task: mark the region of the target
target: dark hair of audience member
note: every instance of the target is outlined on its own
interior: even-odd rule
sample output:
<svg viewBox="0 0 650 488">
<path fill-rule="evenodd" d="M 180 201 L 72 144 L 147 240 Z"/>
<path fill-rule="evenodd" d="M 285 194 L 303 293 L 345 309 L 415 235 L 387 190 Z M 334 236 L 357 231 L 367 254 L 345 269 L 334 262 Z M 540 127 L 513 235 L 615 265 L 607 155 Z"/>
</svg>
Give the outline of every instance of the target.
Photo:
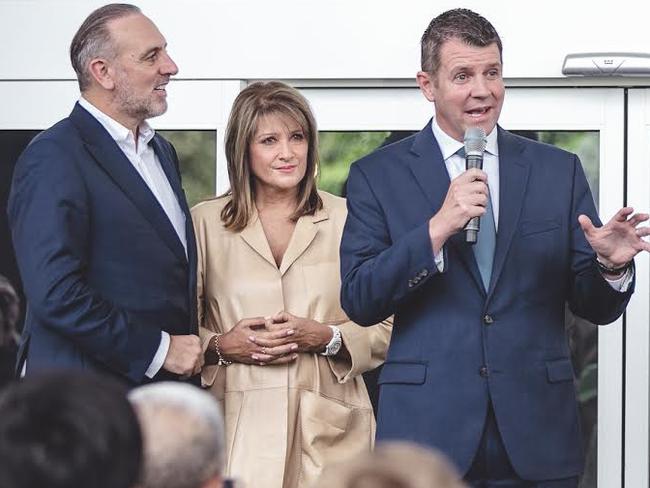
<svg viewBox="0 0 650 488">
<path fill-rule="evenodd" d="M 0 395 L 0 487 L 23 488 L 131 488 L 137 483 L 141 466 L 142 440 L 136 415 L 126 397 L 126 389 L 112 380 L 94 375 L 82 375 L 78 373 L 57 373 L 27 378 L 6 388 Z"/>
</svg>

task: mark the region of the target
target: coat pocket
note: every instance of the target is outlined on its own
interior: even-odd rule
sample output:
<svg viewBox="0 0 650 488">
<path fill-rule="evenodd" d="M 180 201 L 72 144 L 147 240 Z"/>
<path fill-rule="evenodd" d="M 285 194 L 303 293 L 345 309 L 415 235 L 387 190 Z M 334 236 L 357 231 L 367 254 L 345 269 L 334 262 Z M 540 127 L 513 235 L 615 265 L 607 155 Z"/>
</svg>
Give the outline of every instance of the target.
<svg viewBox="0 0 650 488">
<path fill-rule="evenodd" d="M 387 384 L 411 384 L 420 385 L 424 383 L 426 379 L 427 364 L 422 362 L 385 362 L 378 381 L 378 385 Z"/>
<path fill-rule="evenodd" d="M 372 439 L 374 432 L 374 419 L 371 409 L 351 407 L 308 390 L 302 390 L 300 394 L 299 421 L 301 432 L 301 469 L 299 487 L 311 486 L 320 476 L 324 467 L 330 463 L 342 461 L 361 452 L 370 450 L 372 446 Z"/>
<path fill-rule="evenodd" d="M 521 237 L 524 237 L 543 233 L 552 231 L 557 229 L 561 226 L 559 224 L 556 220 L 550 219 L 543 219 L 545 220 L 527 221 L 522 221 L 520 225 L 520 233 Z"/>
<path fill-rule="evenodd" d="M 574 377 L 572 364 L 569 358 L 550 361 L 546 361 L 547 378 L 550 383 L 554 383 L 568 381 L 572 381 Z"/>
</svg>

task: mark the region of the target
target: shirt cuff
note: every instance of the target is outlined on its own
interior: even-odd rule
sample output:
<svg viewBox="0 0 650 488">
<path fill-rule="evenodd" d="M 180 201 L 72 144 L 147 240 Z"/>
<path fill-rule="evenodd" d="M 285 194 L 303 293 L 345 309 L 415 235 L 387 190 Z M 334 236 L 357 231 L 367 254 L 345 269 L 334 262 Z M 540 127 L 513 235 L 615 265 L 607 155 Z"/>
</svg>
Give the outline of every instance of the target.
<svg viewBox="0 0 650 488">
<path fill-rule="evenodd" d="M 633 267 L 629 267 L 626 271 L 622 276 L 616 279 L 610 279 L 603 275 L 603 276 L 610 286 L 615 290 L 624 294 L 628 289 L 634 277 L 634 271 Z"/>
<path fill-rule="evenodd" d="M 434 262 L 439 273 L 443 273 L 444 269 L 444 247 L 442 247 L 439 251 L 434 257 Z"/>
<path fill-rule="evenodd" d="M 170 337 L 168 333 L 164 331 L 161 331 L 161 339 L 160 344 L 149 367 L 145 373 L 145 376 L 151 379 L 159 372 L 163 365 L 167 355 L 169 349 L 170 343 Z"/>
</svg>

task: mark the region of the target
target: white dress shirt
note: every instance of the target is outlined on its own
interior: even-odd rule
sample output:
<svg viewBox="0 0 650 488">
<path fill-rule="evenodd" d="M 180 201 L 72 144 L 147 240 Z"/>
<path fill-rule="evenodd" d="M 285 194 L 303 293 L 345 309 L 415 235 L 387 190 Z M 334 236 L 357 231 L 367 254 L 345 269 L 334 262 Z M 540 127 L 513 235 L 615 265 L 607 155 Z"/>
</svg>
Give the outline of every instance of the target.
<svg viewBox="0 0 650 488">
<path fill-rule="evenodd" d="M 499 159 L 498 155 L 497 126 L 486 136 L 487 142 L 483 160 L 483 170 L 487 175 L 487 181 L 494 215 L 495 227 L 498 233 L 499 201 Z M 432 121 L 432 131 L 441 151 L 450 180 L 452 180 L 466 171 L 465 160 L 456 152 L 465 145 L 451 137 L 442 130 L 434 117 Z M 626 273 L 615 281 L 604 277 L 614 289 L 621 292 L 626 292 L 634 276 L 632 270 L 628 269 Z M 444 254 L 442 249 L 434 256 L 436 266 L 441 273 L 444 269 Z"/>
</svg>

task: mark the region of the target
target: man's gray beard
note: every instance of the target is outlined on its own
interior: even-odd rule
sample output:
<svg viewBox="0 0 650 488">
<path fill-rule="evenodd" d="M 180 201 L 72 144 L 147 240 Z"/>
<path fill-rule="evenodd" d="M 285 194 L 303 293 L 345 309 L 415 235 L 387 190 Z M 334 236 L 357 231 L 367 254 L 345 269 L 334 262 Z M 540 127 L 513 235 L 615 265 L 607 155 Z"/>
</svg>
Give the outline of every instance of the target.
<svg viewBox="0 0 650 488">
<path fill-rule="evenodd" d="M 167 104 L 165 100 L 162 100 L 159 107 L 153 100 L 153 94 L 146 98 L 141 98 L 134 96 L 127 82 L 117 87 L 115 94 L 115 103 L 123 113 L 134 119 L 143 121 L 147 119 L 161 115 L 165 113 L 167 109 Z"/>
</svg>

